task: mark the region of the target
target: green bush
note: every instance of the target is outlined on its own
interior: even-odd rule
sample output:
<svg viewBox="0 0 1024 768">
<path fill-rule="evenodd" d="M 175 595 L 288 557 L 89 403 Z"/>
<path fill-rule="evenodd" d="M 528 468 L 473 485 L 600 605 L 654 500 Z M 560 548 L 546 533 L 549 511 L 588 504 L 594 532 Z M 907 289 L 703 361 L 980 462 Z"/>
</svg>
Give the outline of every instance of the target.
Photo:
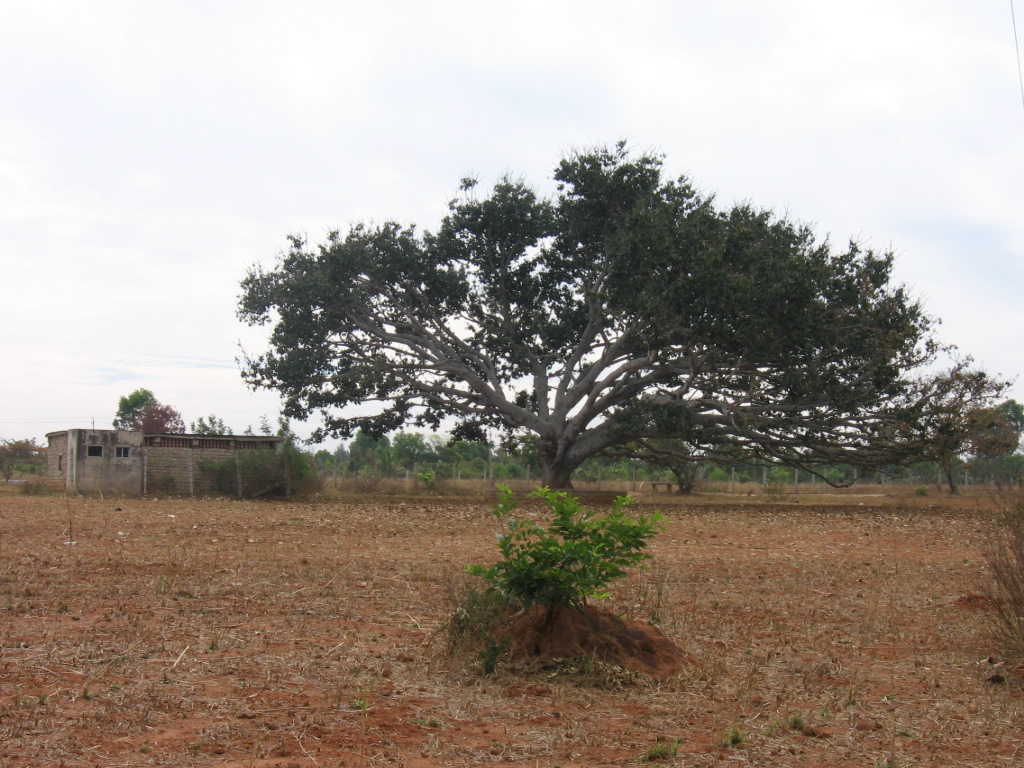
<svg viewBox="0 0 1024 768">
<path fill-rule="evenodd" d="M 435 472 L 432 470 L 426 470 L 416 474 L 416 479 L 418 483 L 428 491 L 434 490 L 437 484 L 437 478 Z"/>
<path fill-rule="evenodd" d="M 624 511 L 630 500 L 626 497 L 617 498 L 612 512 L 603 517 L 581 507 L 579 500 L 566 493 L 543 488 L 532 494 L 544 499 L 555 517 L 546 528 L 530 520 L 517 520 L 510 517 L 516 508 L 512 491 L 506 486 L 499 486 L 499 498 L 492 512 L 500 520 L 506 521 L 507 533 L 498 535 L 498 543 L 501 559 L 492 566 L 473 564 L 466 566 L 469 573 L 484 578 L 493 592 L 525 609 L 537 604 L 548 607 L 563 605 L 582 607 L 588 598 L 606 596 L 602 591 L 610 582 L 624 576 L 628 567 L 650 558 L 643 550 L 659 529 L 663 518 L 659 513 L 633 518 Z"/>
</svg>

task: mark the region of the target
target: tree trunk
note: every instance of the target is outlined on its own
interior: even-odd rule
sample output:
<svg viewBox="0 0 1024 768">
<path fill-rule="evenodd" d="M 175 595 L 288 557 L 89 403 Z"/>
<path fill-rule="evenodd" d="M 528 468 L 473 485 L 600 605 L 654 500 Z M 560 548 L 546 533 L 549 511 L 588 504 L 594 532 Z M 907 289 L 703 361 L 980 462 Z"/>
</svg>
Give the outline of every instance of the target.
<svg viewBox="0 0 1024 768">
<path fill-rule="evenodd" d="M 953 466 L 944 467 L 950 494 L 955 495 L 959 493 L 959 489 L 955 482 Z"/>
<path fill-rule="evenodd" d="M 678 495 L 691 495 L 693 488 L 693 473 L 688 471 L 689 468 L 683 469 L 672 466 L 670 470 L 675 475 L 678 487 Z"/>
<path fill-rule="evenodd" d="M 565 490 L 572 489 L 571 475 L 576 467 L 570 467 L 564 463 L 560 463 L 546 466 L 542 464 L 543 470 L 542 483 L 544 486 L 554 490 Z"/>
<path fill-rule="evenodd" d="M 555 490 L 565 490 L 572 489 L 571 475 L 581 462 L 580 460 L 570 461 L 567 457 L 568 450 L 559 456 L 557 446 L 542 439 L 538 444 L 538 458 L 542 471 L 542 486 Z"/>
</svg>

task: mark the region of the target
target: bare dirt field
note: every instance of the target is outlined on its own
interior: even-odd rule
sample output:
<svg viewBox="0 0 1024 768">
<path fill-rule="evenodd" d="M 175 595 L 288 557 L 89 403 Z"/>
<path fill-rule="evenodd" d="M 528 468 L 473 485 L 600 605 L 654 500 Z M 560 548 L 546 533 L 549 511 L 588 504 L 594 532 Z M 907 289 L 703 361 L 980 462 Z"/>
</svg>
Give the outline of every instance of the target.
<svg viewBox="0 0 1024 768">
<path fill-rule="evenodd" d="M 797 503 L 758 499 L 663 501 L 668 523 L 652 545 L 650 567 L 618 586 L 608 606 L 633 618 L 655 621 L 692 659 L 678 676 L 655 682 L 581 660 L 555 668 L 503 665 L 484 676 L 478 659 L 449 658 L 442 633 L 466 563 L 493 560 L 496 528 L 485 500 L 400 497 L 293 503 L 176 499 L 73 499 L 0 495 L 0 766 L 397 766 L 488 765 L 573 768 L 635 765 L 880 766 L 1014 766 L 1024 764 L 1024 693 L 1018 680 L 992 684 L 982 545 L 993 516 L 982 502 L 873 496 L 801 497 Z"/>
</svg>

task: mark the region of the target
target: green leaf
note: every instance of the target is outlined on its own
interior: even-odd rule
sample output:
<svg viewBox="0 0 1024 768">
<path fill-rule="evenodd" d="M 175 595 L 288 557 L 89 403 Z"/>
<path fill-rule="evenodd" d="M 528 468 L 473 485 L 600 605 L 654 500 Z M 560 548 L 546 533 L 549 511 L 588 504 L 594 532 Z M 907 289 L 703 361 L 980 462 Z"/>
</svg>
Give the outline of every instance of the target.
<svg viewBox="0 0 1024 768">
<path fill-rule="evenodd" d="M 503 489 L 493 511 L 495 516 L 506 521 L 507 533 L 498 535 L 498 548 L 502 559 L 490 568 L 476 564 L 467 566 L 467 572 L 485 579 L 493 590 L 517 602 L 524 608 L 537 604 L 548 606 L 564 604 L 581 606 L 591 597 L 603 597 L 608 583 L 625 575 L 627 568 L 650 558 L 643 550 L 662 525 L 662 516 L 658 513 L 632 519 L 621 510 L 627 501 L 623 500 L 607 516 L 601 517 L 581 508 L 579 500 L 566 493 L 543 488 L 533 494 L 546 502 L 553 513 L 553 520 L 546 529 L 529 520 L 515 520 L 508 517 L 516 509 L 510 494 Z"/>
</svg>

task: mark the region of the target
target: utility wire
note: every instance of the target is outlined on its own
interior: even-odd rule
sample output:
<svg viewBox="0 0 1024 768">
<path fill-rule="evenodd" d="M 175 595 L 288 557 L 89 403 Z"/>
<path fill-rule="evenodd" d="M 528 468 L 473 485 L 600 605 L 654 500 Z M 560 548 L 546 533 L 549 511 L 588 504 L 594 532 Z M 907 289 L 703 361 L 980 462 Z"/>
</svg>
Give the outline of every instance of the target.
<svg viewBox="0 0 1024 768">
<path fill-rule="evenodd" d="M 94 417 L 72 417 L 74 418 L 60 419 L 47 418 L 35 419 L 26 419 L 10 420 L 0 419 L 0 424 L 51 424 L 56 423 L 61 424 L 71 422 L 93 421 Z"/>
<path fill-rule="evenodd" d="M 1018 77 L 1020 85 L 1022 102 L 1022 106 L 1024 106 L 1024 75 L 1022 75 L 1020 49 L 1017 32 L 1013 0 L 1010 0 L 1011 12 L 1011 17 L 1014 35 L 1015 48 L 1017 60 L 1018 73 Z"/>
</svg>

